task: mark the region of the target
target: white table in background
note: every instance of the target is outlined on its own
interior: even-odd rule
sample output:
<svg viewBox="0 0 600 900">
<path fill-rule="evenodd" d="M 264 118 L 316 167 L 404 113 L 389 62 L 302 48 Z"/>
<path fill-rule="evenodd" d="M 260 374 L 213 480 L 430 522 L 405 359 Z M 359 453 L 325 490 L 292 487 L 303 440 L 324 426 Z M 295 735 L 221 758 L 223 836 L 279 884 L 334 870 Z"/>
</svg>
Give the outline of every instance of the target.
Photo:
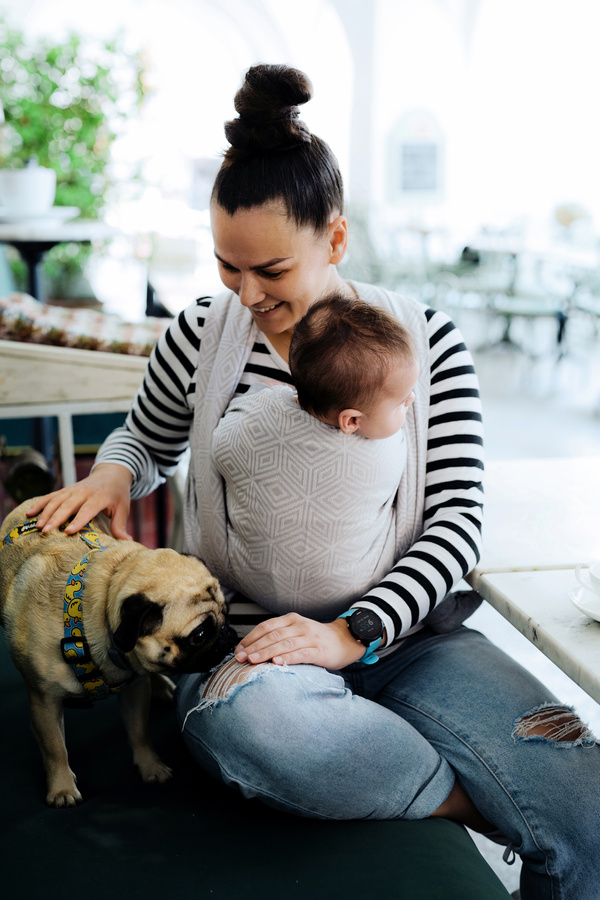
<svg viewBox="0 0 600 900">
<path fill-rule="evenodd" d="M 0 419 L 57 416 L 59 425 L 59 439 L 62 476 L 64 485 L 75 483 L 76 477 L 72 419 L 73 415 L 113 412 L 127 412 L 139 386 L 143 379 L 147 363 L 146 357 L 20 342 L 0 341 Z"/>
<path fill-rule="evenodd" d="M 600 704 L 600 623 L 584 615 L 571 602 L 570 595 L 578 586 L 573 569 L 549 570 L 489 573 L 481 577 L 478 583 L 479 593 L 522 634 L 596 701 Z"/>
<path fill-rule="evenodd" d="M 484 541 L 481 561 L 466 579 L 487 601 L 586 692 L 600 703 L 600 624 L 582 614 L 569 599 L 570 592 L 578 586 L 573 572 L 578 563 L 600 559 L 600 457 L 500 461 L 487 463 L 485 479 Z"/>
<path fill-rule="evenodd" d="M 537 459 L 487 462 L 485 477 L 485 499 L 482 559 L 468 580 L 476 587 L 482 573 L 523 570 L 571 568 L 581 562 L 600 558 L 600 457 L 580 457 L 561 459 Z"/>
</svg>

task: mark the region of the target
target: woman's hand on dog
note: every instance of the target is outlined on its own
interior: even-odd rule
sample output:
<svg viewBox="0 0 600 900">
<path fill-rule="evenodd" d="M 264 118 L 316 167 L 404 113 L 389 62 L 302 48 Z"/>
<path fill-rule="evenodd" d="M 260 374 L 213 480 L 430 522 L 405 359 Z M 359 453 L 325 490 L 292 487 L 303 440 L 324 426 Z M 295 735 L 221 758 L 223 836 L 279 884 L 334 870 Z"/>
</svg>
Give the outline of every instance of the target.
<svg viewBox="0 0 600 900">
<path fill-rule="evenodd" d="M 235 651 L 235 656 L 238 662 L 249 662 L 253 664 L 271 661 L 277 665 L 310 664 L 332 669 L 341 669 L 360 659 L 365 654 L 365 647 L 353 638 L 349 631 L 345 619 L 338 619 L 330 623 L 320 623 L 295 613 L 291 613 L 280 617 L 270 619 L 258 625 L 240 642 Z"/>
<path fill-rule="evenodd" d="M 38 498 L 31 504 L 27 511 L 28 516 L 38 516 L 37 526 L 45 533 L 57 528 L 74 516 L 73 520 L 68 524 L 65 530 L 67 534 L 76 533 L 103 510 L 111 519 L 111 531 L 114 538 L 131 540 L 132 536 L 127 531 L 127 523 L 130 506 L 130 488 L 133 478 L 131 472 L 123 466 L 110 463 L 102 463 L 95 468 L 89 476 L 76 483 Z"/>
</svg>

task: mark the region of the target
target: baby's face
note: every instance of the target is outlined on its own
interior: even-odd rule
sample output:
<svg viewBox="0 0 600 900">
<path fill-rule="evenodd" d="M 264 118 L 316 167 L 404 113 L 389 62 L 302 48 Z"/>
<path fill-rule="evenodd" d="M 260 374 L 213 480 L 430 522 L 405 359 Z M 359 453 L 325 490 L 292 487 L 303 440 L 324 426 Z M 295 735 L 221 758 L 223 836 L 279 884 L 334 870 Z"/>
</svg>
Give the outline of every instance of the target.
<svg viewBox="0 0 600 900">
<path fill-rule="evenodd" d="M 396 364 L 392 367 L 385 380 L 379 395 L 366 411 L 361 411 L 361 415 L 358 421 L 357 433 L 367 438 L 380 439 L 392 436 L 403 427 L 408 409 L 415 399 L 413 391 L 419 374 L 419 368 L 416 362 Z"/>
</svg>

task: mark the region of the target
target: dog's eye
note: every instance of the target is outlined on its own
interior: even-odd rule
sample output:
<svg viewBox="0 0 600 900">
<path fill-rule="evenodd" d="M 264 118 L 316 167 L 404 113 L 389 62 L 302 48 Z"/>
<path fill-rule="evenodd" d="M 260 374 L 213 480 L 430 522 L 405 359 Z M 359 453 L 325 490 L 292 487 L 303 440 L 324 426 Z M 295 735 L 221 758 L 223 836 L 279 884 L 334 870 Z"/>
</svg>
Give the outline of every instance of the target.
<svg viewBox="0 0 600 900">
<path fill-rule="evenodd" d="M 202 643 L 204 639 L 205 635 L 205 626 L 203 623 L 190 633 L 189 637 L 189 641 L 192 646 L 196 646 Z"/>
</svg>

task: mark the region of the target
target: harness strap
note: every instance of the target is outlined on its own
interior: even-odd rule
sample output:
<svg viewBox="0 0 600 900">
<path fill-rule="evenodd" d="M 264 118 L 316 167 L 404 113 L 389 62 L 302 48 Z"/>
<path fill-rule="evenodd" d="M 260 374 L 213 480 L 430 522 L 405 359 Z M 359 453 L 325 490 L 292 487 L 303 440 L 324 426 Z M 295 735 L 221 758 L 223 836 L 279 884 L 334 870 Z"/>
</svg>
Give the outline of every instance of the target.
<svg viewBox="0 0 600 900">
<path fill-rule="evenodd" d="M 89 699 L 104 699 L 109 693 L 108 686 L 102 677 L 100 671 L 92 659 L 87 641 L 84 634 L 81 605 L 85 583 L 84 576 L 91 553 L 104 548 L 97 547 L 92 550 L 78 563 L 73 567 L 67 581 L 64 596 L 64 637 L 61 641 L 61 649 L 65 660 L 71 667 L 75 675 L 84 688 Z"/>
<path fill-rule="evenodd" d="M 1 541 L 2 546 L 12 544 L 20 537 L 37 531 L 38 516 L 29 519 L 24 523 L 13 528 Z M 91 522 L 83 526 L 77 533 L 80 538 L 92 549 L 104 549 L 100 543 L 99 535 Z M 62 532 L 66 528 L 67 522 L 58 527 Z"/>
<path fill-rule="evenodd" d="M 32 532 L 37 531 L 37 517 L 36 517 L 12 529 L 2 540 L 2 546 L 13 544 L 21 536 Z"/>
<path fill-rule="evenodd" d="M 71 667 L 75 675 L 84 688 L 87 697 L 91 700 L 104 699 L 113 693 L 117 693 L 129 684 L 137 677 L 135 672 L 126 680 L 116 685 L 110 685 L 105 681 L 99 668 L 94 662 L 84 632 L 82 616 L 82 602 L 85 583 L 85 573 L 92 553 L 107 549 L 100 544 L 97 532 L 88 524 L 78 535 L 92 548 L 72 569 L 66 584 L 64 599 L 64 637 L 61 641 L 61 649 L 65 660 Z"/>
</svg>

